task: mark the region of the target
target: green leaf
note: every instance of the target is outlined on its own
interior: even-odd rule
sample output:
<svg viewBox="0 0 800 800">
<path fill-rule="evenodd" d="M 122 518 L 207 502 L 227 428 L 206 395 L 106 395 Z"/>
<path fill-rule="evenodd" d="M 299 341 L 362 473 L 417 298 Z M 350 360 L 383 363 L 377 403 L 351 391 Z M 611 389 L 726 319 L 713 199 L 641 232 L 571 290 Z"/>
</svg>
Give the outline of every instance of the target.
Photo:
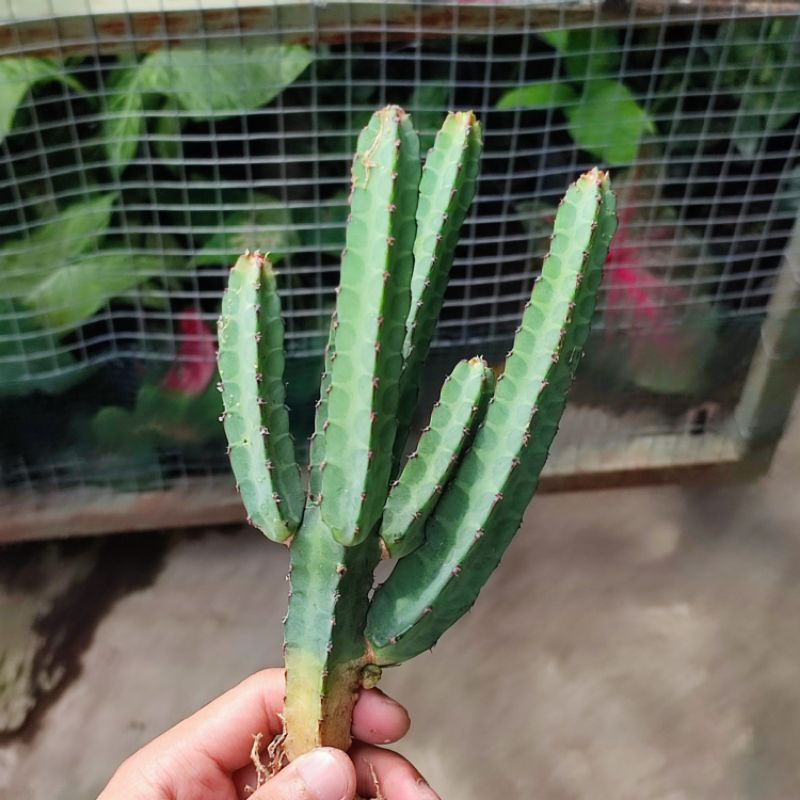
<svg viewBox="0 0 800 800">
<path fill-rule="evenodd" d="M 108 406 L 100 409 L 90 422 L 88 437 L 96 449 L 92 456 L 93 471 L 87 475 L 85 469 L 81 479 L 88 481 L 99 481 L 119 491 L 141 491 L 163 488 L 163 476 L 157 450 L 152 441 L 139 430 L 133 411 L 117 406 Z"/>
<path fill-rule="evenodd" d="M 729 120 L 732 136 L 739 150 L 749 157 L 753 157 L 760 146 L 763 133 L 782 128 L 800 113 L 800 41 L 796 35 L 797 24 L 795 19 L 771 19 L 730 22 L 720 26 L 715 44 L 709 47 L 708 54 L 716 80 L 727 91 L 739 100 L 741 114 Z"/>
<path fill-rule="evenodd" d="M 27 238 L 12 241 L 0 249 L 0 269 L 4 293 L 8 295 L 23 295 L 29 292 L 44 276 L 68 261 L 96 247 L 106 232 L 117 193 L 99 195 L 99 196 L 70 206 L 62 213 L 30 234 Z"/>
<path fill-rule="evenodd" d="M 54 394 L 64 391 L 84 378 L 89 367 L 77 363 L 69 352 L 59 344 L 52 333 L 41 329 L 31 317 L 30 313 L 20 309 L 8 299 L 0 298 L 0 397 L 26 395 L 36 391 Z"/>
<path fill-rule="evenodd" d="M 214 379 L 206 390 L 201 395 L 186 395 L 166 390 L 156 384 L 146 383 L 139 389 L 135 409 L 129 410 L 116 406 L 107 406 L 99 410 L 92 421 L 91 430 L 95 444 L 105 450 L 112 452 L 143 453 L 158 447 L 181 445 L 185 447 L 222 439 L 224 434 L 218 420 L 222 407 Z"/>
<path fill-rule="evenodd" d="M 583 96 L 577 105 L 568 107 L 565 111 L 569 122 L 570 133 L 578 146 L 608 164 L 620 165 L 629 164 L 635 160 L 640 142 L 644 134 L 655 130 L 652 120 L 636 100 L 631 92 L 624 84 L 614 81 L 599 80 L 587 82 Z"/>
<path fill-rule="evenodd" d="M 59 80 L 71 87 L 80 90 L 84 89 L 75 79 L 62 73 L 54 62 L 45 59 L 29 58 L 0 58 L 0 143 L 11 130 L 17 109 L 32 86 L 41 80 Z"/>
<path fill-rule="evenodd" d="M 511 90 L 503 94 L 497 104 L 497 109 L 507 109 L 519 107 L 542 110 L 562 107 L 576 102 L 578 97 L 573 88 L 566 83 L 558 81 L 541 81 Z"/>
<path fill-rule="evenodd" d="M 570 30 L 566 47 L 563 51 L 565 70 L 572 79 L 582 81 L 611 76 L 617 72 L 620 63 L 621 53 L 616 30 L 604 28 Z"/>
<path fill-rule="evenodd" d="M 91 426 L 93 437 L 97 444 L 107 449 L 115 451 L 125 451 L 131 448 L 136 448 L 142 444 L 138 437 L 131 435 L 133 413 L 125 409 L 117 406 L 107 406 L 100 409 L 92 420 Z M 144 447 L 150 447 L 146 443 Z"/>
<path fill-rule="evenodd" d="M 218 420 L 222 405 L 217 386 L 218 377 L 211 380 L 206 390 L 198 395 L 189 395 L 167 390 L 159 386 L 145 385 L 140 389 L 135 414 L 139 428 L 156 443 L 189 445 L 224 439 L 224 432 Z"/>
<path fill-rule="evenodd" d="M 109 87 L 109 99 L 106 105 L 104 121 L 102 127 L 102 137 L 109 163 L 109 168 L 115 176 L 119 175 L 136 154 L 144 123 L 144 109 L 142 99 L 142 67 L 137 67 L 119 72 Z"/>
<path fill-rule="evenodd" d="M 170 310 L 170 304 L 168 296 L 165 292 L 163 286 L 153 282 L 146 282 L 142 287 L 139 293 L 138 300 L 142 307 L 148 309 L 166 312 Z"/>
<path fill-rule="evenodd" d="M 71 329 L 81 325 L 115 296 L 148 280 L 164 270 L 161 260 L 152 256 L 132 255 L 128 252 L 101 251 L 73 262 L 64 264 L 48 271 L 47 275 L 34 286 L 24 298 L 25 304 L 34 311 L 41 322 L 55 328 Z"/>
<path fill-rule="evenodd" d="M 270 259 L 274 264 L 281 260 L 289 249 L 296 247 L 298 240 L 297 234 L 292 228 L 290 211 L 270 196 L 256 194 L 254 198 L 254 204 L 251 209 L 234 211 L 226 215 L 221 230 L 214 234 L 206 242 L 194 260 L 194 265 L 217 264 L 230 264 L 234 258 L 247 250 L 260 250 L 271 254 Z"/>
<path fill-rule="evenodd" d="M 177 103 L 173 98 L 169 98 L 163 108 L 161 116 L 156 119 L 154 135 L 150 137 L 150 143 L 160 158 L 166 161 L 175 161 L 180 159 L 182 151 L 180 139 L 183 122 Z"/>
<path fill-rule="evenodd" d="M 159 52 L 149 57 L 147 89 L 173 97 L 197 120 L 238 115 L 268 103 L 294 82 L 313 60 L 312 51 L 297 45 L 266 45 L 242 48 L 179 48 Z"/>
<path fill-rule="evenodd" d="M 106 118 L 103 125 L 102 133 L 111 171 L 118 176 L 135 156 L 144 128 L 145 113 L 148 107 L 157 107 L 163 100 L 159 94 L 168 94 L 169 76 L 165 62 L 166 51 L 159 51 L 146 57 L 138 65 L 118 71 L 109 82 L 109 93 L 111 98 L 106 107 Z M 174 110 L 178 108 L 173 99 L 170 104 Z"/>
<path fill-rule="evenodd" d="M 615 73 L 620 63 L 621 51 L 617 38 L 617 30 L 609 28 L 587 28 L 581 29 L 547 31 L 538 33 L 539 38 L 549 44 L 562 55 L 566 72 L 572 79 L 582 81 L 595 76 L 601 77 Z"/>
<path fill-rule="evenodd" d="M 556 50 L 562 52 L 567 49 L 568 43 L 569 31 L 565 29 L 559 29 L 555 30 L 538 32 L 537 36 Z"/>
<path fill-rule="evenodd" d="M 232 116 L 260 107 L 275 98 L 304 71 L 313 59 L 311 51 L 299 46 L 266 46 L 238 49 L 226 48 L 179 48 L 159 51 L 148 56 L 136 67 L 121 71 L 111 84 L 112 94 L 106 110 L 107 117 L 103 125 L 103 136 L 111 170 L 117 176 L 134 157 L 144 129 L 144 117 L 149 95 L 156 94 L 169 98 L 167 109 L 180 106 L 187 110 L 197 119 Z M 167 145 L 177 151 L 181 124 L 179 116 L 168 113 L 159 120 L 157 132 L 168 137 Z"/>
</svg>

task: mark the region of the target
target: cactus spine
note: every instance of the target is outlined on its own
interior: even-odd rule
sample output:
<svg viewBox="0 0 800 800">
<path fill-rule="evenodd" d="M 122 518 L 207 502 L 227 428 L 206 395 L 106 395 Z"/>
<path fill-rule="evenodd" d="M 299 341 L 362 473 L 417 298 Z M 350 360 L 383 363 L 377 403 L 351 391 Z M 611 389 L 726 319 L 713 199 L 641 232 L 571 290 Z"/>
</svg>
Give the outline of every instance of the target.
<svg viewBox="0 0 800 800">
<path fill-rule="evenodd" d="M 273 276 L 266 258 L 245 254 L 232 269 L 219 323 L 221 387 L 231 463 L 250 520 L 269 537 L 290 545 L 290 596 L 285 628 L 286 696 L 284 749 L 290 759 L 320 744 L 348 748 L 352 710 L 358 688 L 378 680 L 381 666 L 401 662 L 430 647 L 471 606 L 516 531 L 543 469 L 589 329 L 602 269 L 616 225 L 615 204 L 607 175 L 594 169 L 571 186 L 558 210 L 552 243 L 499 382 L 480 358 L 459 362 L 447 380 L 414 452 L 394 482 L 418 392 L 421 371 L 441 305 L 458 233 L 473 193 L 481 148 L 480 127 L 470 112 L 448 114 L 420 177 L 418 142 L 408 115 L 394 105 L 377 112 L 360 136 L 353 164 L 349 215 L 336 310 L 332 320 L 311 446 L 308 494 L 300 488 L 283 400 L 282 326 Z M 370 597 L 374 572 L 382 552 L 400 559 L 387 581 Z"/>
</svg>

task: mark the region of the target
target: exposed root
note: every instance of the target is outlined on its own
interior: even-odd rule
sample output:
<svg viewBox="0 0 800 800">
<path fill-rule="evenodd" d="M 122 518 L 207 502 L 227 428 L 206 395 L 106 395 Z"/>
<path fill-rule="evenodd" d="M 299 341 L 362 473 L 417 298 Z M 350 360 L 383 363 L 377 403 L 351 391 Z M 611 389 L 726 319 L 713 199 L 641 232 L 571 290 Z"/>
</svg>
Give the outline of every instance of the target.
<svg viewBox="0 0 800 800">
<path fill-rule="evenodd" d="M 268 759 L 266 766 L 261 759 L 263 734 L 259 732 L 253 736 L 253 743 L 250 754 L 251 762 L 255 768 L 257 781 L 255 788 L 247 784 L 244 788 L 244 793 L 248 796 L 256 791 L 283 768 L 288 762 L 284 746 L 286 735 L 285 731 L 273 738 L 266 749 Z"/>
<path fill-rule="evenodd" d="M 256 771 L 256 786 L 245 785 L 244 790 L 245 797 L 254 793 L 271 778 L 283 769 L 289 763 L 285 747 L 286 733 L 285 726 L 283 731 L 274 737 L 266 747 L 267 763 L 262 762 L 262 743 L 264 738 L 262 733 L 258 733 L 253 736 L 253 743 L 250 754 L 250 759 Z M 375 792 L 373 796 L 369 798 L 356 797 L 355 800 L 387 800 L 381 789 L 380 783 L 372 762 L 366 762 L 374 785 Z"/>
<path fill-rule="evenodd" d="M 261 760 L 260 754 L 261 752 L 261 745 L 263 738 L 263 734 L 259 732 L 253 736 L 253 743 L 250 754 L 250 758 L 256 770 L 257 783 L 255 788 L 249 785 L 244 786 L 244 792 L 246 796 L 252 794 L 256 791 L 271 777 L 271 773 Z"/>
<path fill-rule="evenodd" d="M 267 751 L 269 759 L 269 778 L 276 774 L 288 764 L 288 760 L 284 744 L 286 739 L 286 733 L 285 729 L 273 739 L 268 746 Z"/>
</svg>

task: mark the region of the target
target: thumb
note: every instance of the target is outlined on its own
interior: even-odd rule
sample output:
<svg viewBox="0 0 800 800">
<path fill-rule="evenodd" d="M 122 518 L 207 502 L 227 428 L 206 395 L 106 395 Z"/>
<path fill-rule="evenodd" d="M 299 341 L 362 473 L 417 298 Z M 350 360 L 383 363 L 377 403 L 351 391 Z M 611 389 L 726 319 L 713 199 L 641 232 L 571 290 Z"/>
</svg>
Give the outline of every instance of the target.
<svg viewBox="0 0 800 800">
<path fill-rule="evenodd" d="M 319 748 L 297 758 L 279 773 L 264 784 L 251 796 L 249 800 L 353 800 L 356 789 L 356 781 L 355 770 L 351 760 L 344 752 L 333 748 Z"/>
</svg>

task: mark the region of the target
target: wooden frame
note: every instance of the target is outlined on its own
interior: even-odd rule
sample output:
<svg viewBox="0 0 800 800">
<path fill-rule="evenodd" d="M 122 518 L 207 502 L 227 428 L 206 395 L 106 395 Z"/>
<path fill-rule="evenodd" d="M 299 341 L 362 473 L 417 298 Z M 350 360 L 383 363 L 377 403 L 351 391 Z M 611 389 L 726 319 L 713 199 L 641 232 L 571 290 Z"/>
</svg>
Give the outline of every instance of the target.
<svg viewBox="0 0 800 800">
<path fill-rule="evenodd" d="M 702 17 L 710 19 L 735 15 L 793 14 L 800 12 L 800 0 L 485 0 L 452 0 L 448 2 L 367 2 L 363 0 L 331 0 L 322 4 L 292 0 L 173 0 L 167 8 L 162 0 L 128 0 L 123 13 L 111 10 L 115 4 L 104 0 L 58 0 L 59 16 L 51 16 L 52 4 L 27 0 L 7 0 L 7 17 L 0 20 L 0 55 L 65 56 L 92 53 L 118 53 L 122 50 L 144 52 L 195 37 L 212 36 L 219 42 L 258 32 L 259 39 L 303 43 L 335 43 L 343 41 L 342 24 L 368 29 L 358 36 L 347 35 L 347 40 L 376 39 L 387 25 L 392 25 L 392 39 L 418 39 L 421 30 L 429 38 L 448 36 L 455 26 L 461 31 L 512 33 L 529 24 L 556 25 L 568 16 L 570 21 L 593 20 L 609 21 L 653 17 Z"/>
</svg>

